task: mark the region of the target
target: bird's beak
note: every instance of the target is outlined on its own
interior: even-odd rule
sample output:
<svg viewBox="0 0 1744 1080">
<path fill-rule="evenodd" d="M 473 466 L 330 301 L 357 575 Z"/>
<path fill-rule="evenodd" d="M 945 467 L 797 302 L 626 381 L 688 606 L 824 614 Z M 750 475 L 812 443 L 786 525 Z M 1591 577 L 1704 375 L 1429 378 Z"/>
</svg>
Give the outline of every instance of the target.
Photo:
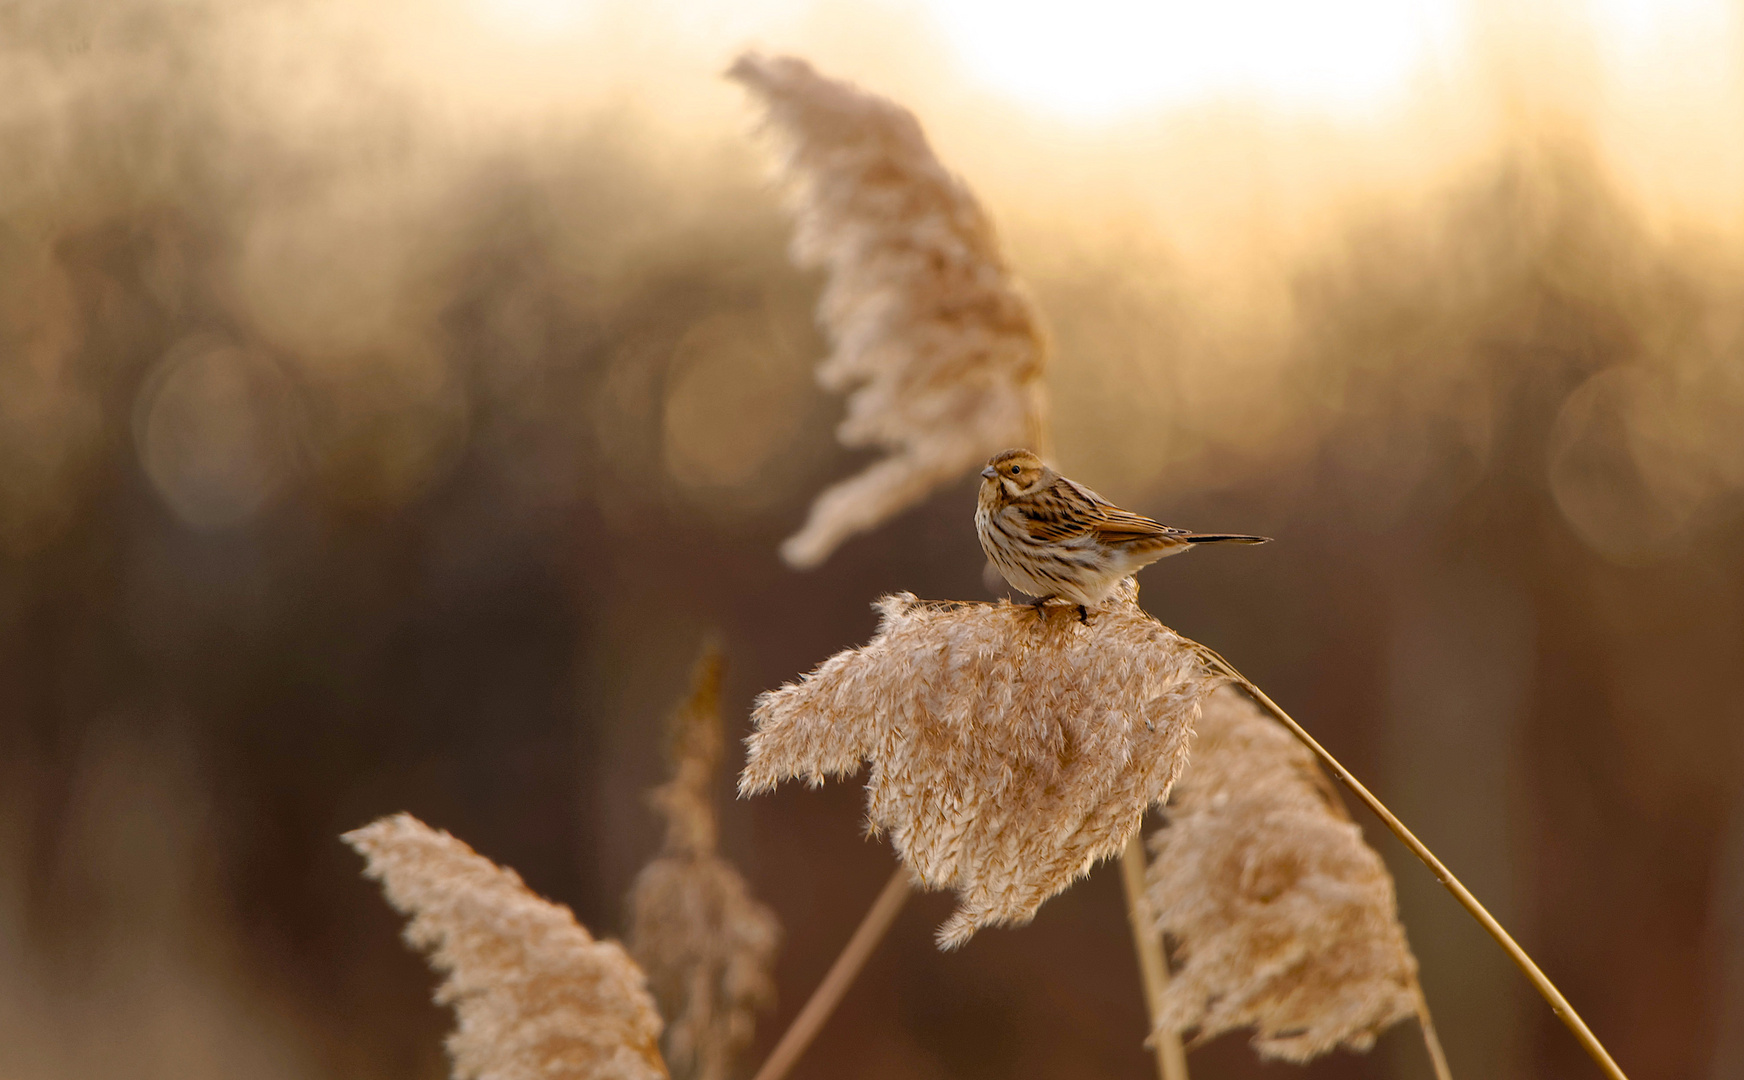
<svg viewBox="0 0 1744 1080">
<path fill-rule="evenodd" d="M 982 470 L 980 475 L 985 478 L 990 479 L 996 478 L 998 472 L 990 465 Z"/>
</svg>

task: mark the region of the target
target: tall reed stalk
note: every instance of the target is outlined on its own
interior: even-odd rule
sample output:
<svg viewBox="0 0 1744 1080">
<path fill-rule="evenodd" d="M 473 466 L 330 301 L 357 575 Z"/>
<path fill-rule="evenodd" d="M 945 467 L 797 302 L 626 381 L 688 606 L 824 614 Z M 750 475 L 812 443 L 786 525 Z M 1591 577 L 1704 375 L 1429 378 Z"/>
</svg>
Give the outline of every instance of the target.
<svg viewBox="0 0 1744 1080">
<path fill-rule="evenodd" d="M 1122 882 L 1152 1030 L 1150 1039 L 1157 1061 L 1159 1080 L 1189 1080 L 1185 1052 L 1179 1033 L 1161 1026 L 1160 1019 L 1168 984 L 1168 967 L 1156 921 L 1145 893 L 1146 862 L 1140 830 L 1135 829 L 1122 851 Z"/>
<path fill-rule="evenodd" d="M 908 871 L 899 866 L 888 881 L 823 979 L 779 1040 L 777 1045 L 755 1075 L 754 1080 L 781 1080 L 792 1068 L 834 1010 L 912 892 Z"/>
</svg>

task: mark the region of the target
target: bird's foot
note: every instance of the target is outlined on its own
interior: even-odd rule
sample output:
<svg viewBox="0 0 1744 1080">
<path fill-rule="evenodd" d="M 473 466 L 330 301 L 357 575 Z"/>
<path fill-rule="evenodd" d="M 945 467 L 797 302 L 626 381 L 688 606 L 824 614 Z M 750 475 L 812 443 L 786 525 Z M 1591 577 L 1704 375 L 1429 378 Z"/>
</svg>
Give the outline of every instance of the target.
<svg viewBox="0 0 1744 1080">
<path fill-rule="evenodd" d="M 1087 607 L 1081 603 L 1078 606 L 1078 613 L 1081 624 L 1088 625 L 1089 621 Z"/>
<path fill-rule="evenodd" d="M 1035 611 L 1039 620 L 1046 622 L 1047 616 L 1043 606 L 1050 600 L 1055 598 L 1051 596 L 1043 596 L 1028 602 L 1028 606 L 1031 606 Z"/>
</svg>

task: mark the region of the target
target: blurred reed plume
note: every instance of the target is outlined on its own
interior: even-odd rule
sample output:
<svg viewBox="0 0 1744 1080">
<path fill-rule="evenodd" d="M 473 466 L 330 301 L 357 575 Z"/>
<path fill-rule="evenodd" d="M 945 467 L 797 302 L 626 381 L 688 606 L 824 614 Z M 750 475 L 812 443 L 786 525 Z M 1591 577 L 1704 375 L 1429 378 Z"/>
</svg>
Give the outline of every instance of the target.
<svg viewBox="0 0 1744 1080">
<path fill-rule="evenodd" d="M 851 392 L 837 438 L 847 447 L 884 447 L 890 455 L 818 496 L 803 527 L 780 547 L 783 558 L 797 569 L 819 566 L 844 539 L 881 524 L 1007 445 L 1042 446 L 1044 399 L 1041 378 L 1048 350 L 1040 316 L 1008 266 L 993 224 L 969 188 L 937 161 L 913 113 L 891 101 L 821 75 L 802 59 L 744 54 L 727 73 L 755 93 L 786 144 L 781 176 L 791 185 L 796 226 L 791 251 L 797 265 L 824 268 L 829 276 L 817 312 L 835 348 L 817 371 L 827 389 Z"/>
<path fill-rule="evenodd" d="M 1191 765 L 1175 789 L 1167 826 L 1153 835 L 1147 895 L 1159 929 L 1175 941 L 1177 965 L 1159 1004 L 1158 1031 L 1196 1031 L 1201 1041 L 1238 1027 L 1254 1027 L 1253 1047 L 1263 1056 L 1302 1063 L 1339 1046 L 1366 1051 L 1380 1030 L 1418 1011 L 1417 966 L 1398 918 L 1392 880 L 1379 856 L 1367 845 L 1309 750 L 1238 690 L 1226 685 L 1206 700 L 1193 745 Z"/>
<path fill-rule="evenodd" d="M 496 865 L 453 837 L 402 812 L 343 835 L 368 861 L 367 874 L 381 882 L 389 903 L 412 917 L 405 931 L 407 942 L 430 953 L 430 963 L 448 976 L 437 992 L 437 1001 L 454 1006 L 458 1025 L 447 1041 L 457 1080 L 661 1080 L 668 1075 L 657 1048 L 661 1022 L 638 966 L 616 942 L 594 940 L 567 908 L 533 895 L 513 870 Z"/>
<path fill-rule="evenodd" d="M 629 949 L 644 970 L 667 1023 L 663 1039 L 667 1060 L 676 1075 L 703 1080 L 726 1080 L 733 1057 L 751 1043 L 755 1011 L 774 1002 L 773 962 L 781 933 L 774 912 L 754 899 L 742 875 L 716 852 L 717 829 L 712 790 L 722 755 L 722 724 L 719 712 L 722 654 L 711 644 L 696 663 L 690 695 L 673 714 L 669 748 L 673 777 L 653 792 L 653 800 L 668 821 L 663 852 L 639 873 L 630 893 Z"/>
<path fill-rule="evenodd" d="M 784 779 L 802 777 L 814 787 L 827 777 L 852 775 L 869 759 L 868 816 L 872 831 L 886 833 L 918 882 L 929 888 L 956 888 L 960 905 L 936 934 L 940 948 L 957 948 L 982 926 L 1026 923 L 1043 902 L 1122 847 L 1148 807 L 1164 798 L 1186 762 L 1187 741 L 1202 698 L 1215 686 L 1194 645 L 1142 612 L 1132 585 L 1086 626 L 1064 610 L 1045 618 L 1026 605 L 922 601 L 904 592 L 880 600 L 881 625 L 868 645 L 838 653 L 802 680 L 759 697 L 740 791 L 765 792 Z"/>
</svg>

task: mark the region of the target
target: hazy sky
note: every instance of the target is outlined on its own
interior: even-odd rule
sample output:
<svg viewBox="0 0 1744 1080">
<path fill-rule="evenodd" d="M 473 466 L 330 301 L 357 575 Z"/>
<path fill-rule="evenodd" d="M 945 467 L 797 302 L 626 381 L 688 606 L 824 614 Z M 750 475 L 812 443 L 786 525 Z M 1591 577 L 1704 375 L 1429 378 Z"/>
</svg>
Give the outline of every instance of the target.
<svg viewBox="0 0 1744 1080">
<path fill-rule="evenodd" d="M 909 18 L 917 32 L 933 37 L 972 80 L 999 94 L 1062 117 L 1092 120 L 1225 95 L 1251 96 L 1300 106 L 1361 109 L 1400 95 L 1424 69 L 1452 63 L 1500 15 L 1588 23 L 1596 51 L 1624 64 L 1687 39 L 1709 38 L 1732 19 L 1723 0 L 1599 0 L 1487 6 L 1448 0 L 1332 0 L 1308 5 L 1280 0 L 1236 0 L 1215 4 L 1168 0 L 1087 0 L 1070 6 L 1031 0 L 891 0 L 854 6 Z M 803 36 L 807 17 L 826 6 L 783 0 L 754 3 L 692 0 L 668 3 L 671 27 L 698 38 Z M 613 4 L 599 0 L 461 0 L 470 16 L 504 37 L 546 42 L 582 35 L 615 16 Z"/>
</svg>

